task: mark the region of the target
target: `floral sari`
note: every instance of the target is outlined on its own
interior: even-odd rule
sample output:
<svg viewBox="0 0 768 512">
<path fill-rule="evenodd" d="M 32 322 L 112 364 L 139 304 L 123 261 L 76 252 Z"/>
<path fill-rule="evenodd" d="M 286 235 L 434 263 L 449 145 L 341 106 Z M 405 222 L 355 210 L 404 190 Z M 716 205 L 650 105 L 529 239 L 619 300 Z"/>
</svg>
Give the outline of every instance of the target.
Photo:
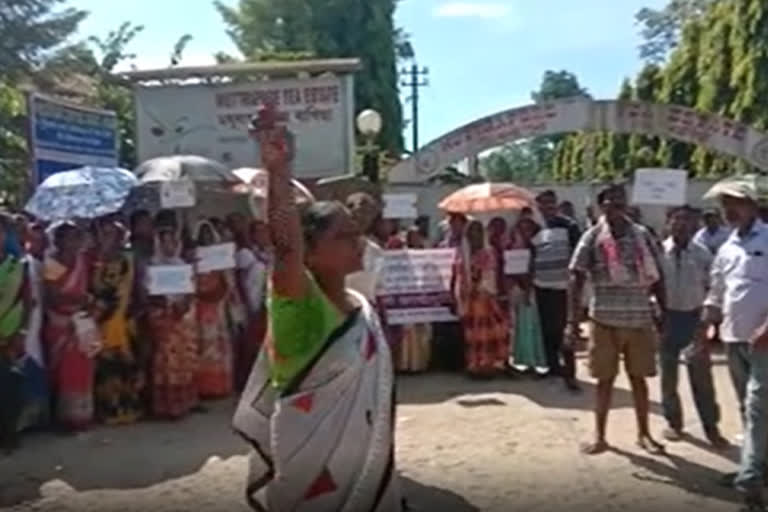
<svg viewBox="0 0 768 512">
<path fill-rule="evenodd" d="M 57 300 L 45 300 L 45 321 L 43 331 L 44 343 L 47 353 L 50 383 L 55 396 L 55 419 L 60 426 L 71 429 L 81 429 L 86 427 L 93 421 L 94 407 L 93 398 L 94 362 L 77 338 L 73 316 L 81 311 L 87 300 L 89 266 L 85 253 L 80 252 L 71 268 L 63 264 L 51 256 L 47 257 L 44 266 L 44 283 L 49 292 Z"/>
<path fill-rule="evenodd" d="M 150 296 L 147 301 L 146 312 L 146 322 L 152 345 L 150 369 L 151 391 L 151 407 L 153 415 L 160 418 L 177 419 L 187 414 L 200 404 L 196 384 L 198 353 L 198 333 L 196 327 L 194 308 L 183 307 L 189 296 L 168 296 Z M 170 258 L 156 256 L 151 263 L 158 265 L 181 265 L 185 263 L 180 257 Z"/>
<path fill-rule="evenodd" d="M 457 299 L 461 321 L 464 330 L 465 346 L 465 362 L 467 372 L 473 375 L 487 376 L 505 367 L 507 363 L 509 348 L 508 312 L 503 311 L 496 296 L 496 262 L 493 252 L 489 249 L 481 249 L 470 255 L 468 250 L 462 251 L 455 266 L 459 287 L 459 295 Z"/>
<path fill-rule="evenodd" d="M 199 357 L 197 373 L 197 387 L 200 397 L 206 399 L 224 398 L 232 394 L 234 379 L 231 334 L 228 327 L 226 312 L 228 289 L 226 277 L 222 271 L 215 271 L 197 275 L 197 288 L 196 315 L 199 332 Z"/>
<path fill-rule="evenodd" d="M 108 424 L 121 424 L 135 422 L 142 414 L 141 392 L 143 387 L 143 378 L 137 361 L 133 343 L 134 327 L 129 313 L 134 283 L 134 266 L 131 253 L 122 250 L 112 258 L 95 260 L 91 280 L 91 289 L 102 316 L 98 320 L 105 346 L 96 360 L 95 391 L 95 411 L 97 418 Z"/>
</svg>

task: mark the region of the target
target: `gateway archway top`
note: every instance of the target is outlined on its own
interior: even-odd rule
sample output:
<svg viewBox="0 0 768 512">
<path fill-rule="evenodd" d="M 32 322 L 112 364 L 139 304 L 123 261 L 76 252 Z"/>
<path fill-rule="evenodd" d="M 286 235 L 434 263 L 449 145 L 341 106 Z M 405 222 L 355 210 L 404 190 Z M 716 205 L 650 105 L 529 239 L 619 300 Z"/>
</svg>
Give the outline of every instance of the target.
<svg viewBox="0 0 768 512">
<path fill-rule="evenodd" d="M 530 137 L 581 132 L 610 132 L 624 134 L 652 135 L 700 145 L 722 153 L 742 158 L 761 170 L 768 170 L 768 135 L 745 124 L 712 114 L 703 113 L 684 106 L 631 101 L 600 100 L 578 97 L 509 109 L 471 122 L 446 134 L 431 142 L 409 158 L 399 163 L 389 171 L 389 182 L 397 184 L 420 183 L 451 165 L 503 144 Z"/>
</svg>

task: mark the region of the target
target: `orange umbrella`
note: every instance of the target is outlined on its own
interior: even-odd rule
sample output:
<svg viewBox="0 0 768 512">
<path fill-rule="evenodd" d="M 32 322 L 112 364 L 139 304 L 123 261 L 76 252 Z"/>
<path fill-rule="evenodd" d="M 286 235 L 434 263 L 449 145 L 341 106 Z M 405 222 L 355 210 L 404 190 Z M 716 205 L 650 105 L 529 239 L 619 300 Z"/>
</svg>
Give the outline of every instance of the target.
<svg viewBox="0 0 768 512">
<path fill-rule="evenodd" d="M 439 208 L 444 211 L 454 213 L 479 213 L 510 210 L 519 210 L 525 207 L 533 207 L 535 203 L 535 196 L 531 191 L 510 183 L 481 183 L 467 186 L 453 193 L 441 201 Z"/>
</svg>

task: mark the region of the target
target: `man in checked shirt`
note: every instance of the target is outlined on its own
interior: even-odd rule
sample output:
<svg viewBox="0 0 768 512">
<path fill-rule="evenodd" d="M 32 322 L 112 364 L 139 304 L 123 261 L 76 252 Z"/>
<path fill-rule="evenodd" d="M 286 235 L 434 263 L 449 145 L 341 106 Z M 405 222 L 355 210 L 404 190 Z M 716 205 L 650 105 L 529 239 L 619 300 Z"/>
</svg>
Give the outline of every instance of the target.
<svg viewBox="0 0 768 512">
<path fill-rule="evenodd" d="M 768 226 L 759 219 L 757 176 L 728 179 L 715 185 L 705 198 L 717 197 L 720 201 L 727 220 L 734 230 L 719 250 L 712 265 L 710 288 L 697 338 L 701 343 L 708 326 L 720 323 L 720 337 L 725 345 L 731 377 L 740 405 L 744 427 L 744 440 L 738 474 L 725 476 L 745 495 L 746 512 L 765 511 L 762 490 L 766 476 L 766 451 L 768 447 Z"/>
</svg>

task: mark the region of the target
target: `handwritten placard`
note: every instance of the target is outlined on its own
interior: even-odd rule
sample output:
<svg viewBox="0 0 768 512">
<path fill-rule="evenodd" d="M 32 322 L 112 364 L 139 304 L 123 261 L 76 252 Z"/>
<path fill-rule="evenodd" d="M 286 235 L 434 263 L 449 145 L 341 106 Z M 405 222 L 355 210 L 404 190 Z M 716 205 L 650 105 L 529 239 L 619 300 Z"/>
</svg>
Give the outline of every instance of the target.
<svg viewBox="0 0 768 512">
<path fill-rule="evenodd" d="M 195 291 L 194 274 L 192 265 L 156 265 L 148 267 L 147 286 L 150 295 L 182 295 L 193 294 Z"/>
<path fill-rule="evenodd" d="M 204 273 L 208 272 L 235 268 L 235 243 L 225 243 L 196 248 L 196 255 L 197 259 L 196 266 L 197 273 Z"/>
<path fill-rule="evenodd" d="M 504 252 L 504 270 L 506 275 L 519 275 L 528 273 L 530 269 L 530 250 L 526 249 L 517 249 L 513 250 L 508 250 Z"/>
<path fill-rule="evenodd" d="M 384 208 L 383 217 L 387 219 L 414 219 L 418 217 L 418 214 L 416 205 L 418 198 L 416 194 L 383 194 Z"/>
<path fill-rule="evenodd" d="M 688 172 L 684 170 L 668 169 L 638 169 L 635 174 L 632 200 L 633 204 L 652 205 L 679 206 L 686 203 L 687 183 Z"/>
<path fill-rule="evenodd" d="M 381 259 L 381 271 L 377 284 L 377 296 L 385 311 L 387 323 L 391 325 L 405 325 L 417 323 L 448 322 L 457 320 L 451 308 L 453 300 L 450 291 L 451 276 L 456 253 L 454 249 L 431 249 L 427 250 L 407 250 L 385 251 Z"/>
<path fill-rule="evenodd" d="M 166 181 L 161 184 L 160 195 L 160 200 L 162 208 L 166 209 L 183 208 L 190 208 L 195 206 L 196 202 L 196 191 L 194 182 L 187 180 L 179 180 L 175 181 Z"/>
</svg>

